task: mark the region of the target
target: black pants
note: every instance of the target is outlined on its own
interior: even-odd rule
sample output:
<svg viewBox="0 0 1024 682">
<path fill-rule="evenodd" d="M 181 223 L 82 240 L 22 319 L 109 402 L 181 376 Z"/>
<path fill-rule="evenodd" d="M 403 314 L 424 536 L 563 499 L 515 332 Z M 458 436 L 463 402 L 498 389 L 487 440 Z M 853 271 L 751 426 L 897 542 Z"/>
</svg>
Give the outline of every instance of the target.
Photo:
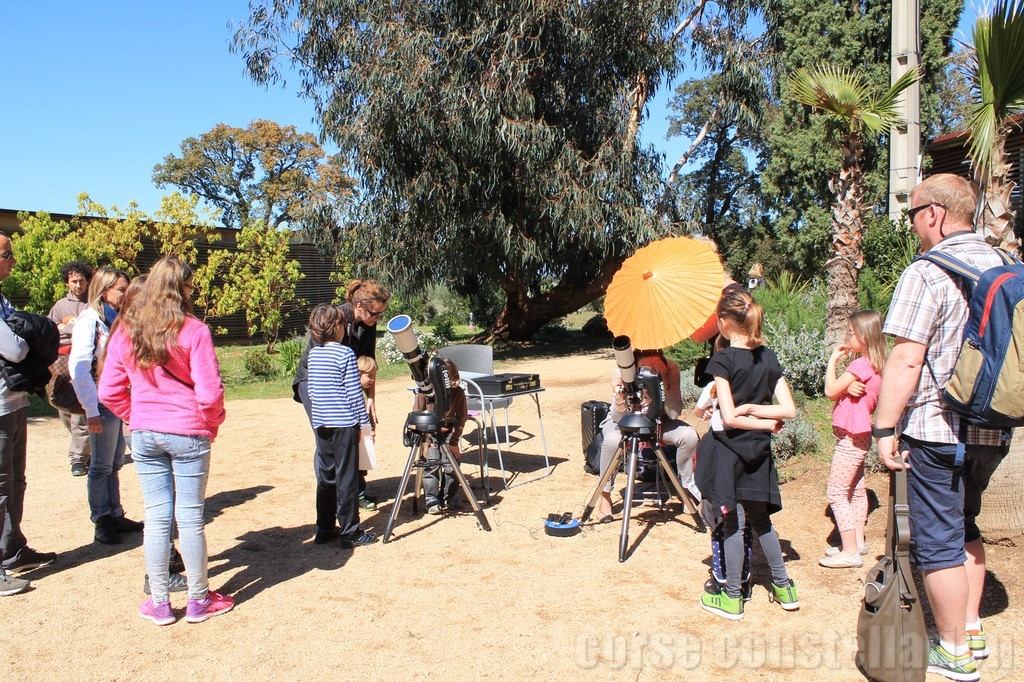
<svg viewBox="0 0 1024 682">
<path fill-rule="evenodd" d="M 316 496 L 317 528 L 321 530 L 334 529 L 336 518 L 342 537 L 355 536 L 360 534 L 358 506 L 358 458 L 359 426 L 355 426 L 334 428 L 322 426 L 316 429 L 317 449 L 315 466 L 317 483 Z"/>
<path fill-rule="evenodd" d="M 13 563 L 18 554 L 28 543 L 21 530 L 26 488 L 26 442 L 27 408 L 22 408 L 8 414 L 0 416 L 0 560 Z"/>
<path fill-rule="evenodd" d="M 308 392 L 308 381 L 301 381 L 292 388 L 303 406 L 312 427 L 312 413 L 311 402 Z M 364 495 L 366 490 L 366 477 L 367 471 L 359 470 L 359 496 Z M 314 473 L 316 473 L 317 464 L 319 453 L 318 451 L 314 453 Z M 315 431 L 314 428 L 314 438 L 317 443 Z"/>
</svg>

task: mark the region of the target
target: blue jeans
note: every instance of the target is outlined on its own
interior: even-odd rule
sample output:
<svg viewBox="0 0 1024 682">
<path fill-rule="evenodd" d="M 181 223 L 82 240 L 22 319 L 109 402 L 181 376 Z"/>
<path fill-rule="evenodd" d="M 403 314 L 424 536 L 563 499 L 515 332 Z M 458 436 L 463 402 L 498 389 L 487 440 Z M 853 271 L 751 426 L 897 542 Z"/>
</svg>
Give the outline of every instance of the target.
<svg viewBox="0 0 1024 682">
<path fill-rule="evenodd" d="M 168 601 L 168 567 L 170 556 L 172 520 L 177 520 L 181 552 L 186 568 L 189 598 L 204 600 L 208 591 L 208 557 L 204 526 L 205 495 L 209 472 L 211 447 L 209 437 L 170 434 L 148 431 L 133 431 L 132 448 L 136 471 L 140 479 L 145 507 L 144 552 L 153 601 L 159 603 Z"/>
<path fill-rule="evenodd" d="M 91 455 L 87 489 L 91 520 L 95 523 L 102 516 L 119 517 L 125 514 L 120 500 L 119 473 L 123 465 L 125 449 L 125 442 L 122 429 L 122 421 L 100 403 L 99 412 L 102 428 L 100 433 L 89 432 L 89 447 Z"/>
<path fill-rule="evenodd" d="M 902 443 L 909 452 L 911 465 L 908 475 L 908 498 L 912 535 L 911 554 L 917 568 L 921 570 L 938 570 L 964 564 L 967 557 L 964 545 L 981 537 L 974 519 L 980 511 L 982 496 L 994 471 L 1007 452 L 1006 447 L 967 445 L 964 463 L 959 466 L 955 464 L 956 445 L 921 441 L 903 435 Z"/>
</svg>

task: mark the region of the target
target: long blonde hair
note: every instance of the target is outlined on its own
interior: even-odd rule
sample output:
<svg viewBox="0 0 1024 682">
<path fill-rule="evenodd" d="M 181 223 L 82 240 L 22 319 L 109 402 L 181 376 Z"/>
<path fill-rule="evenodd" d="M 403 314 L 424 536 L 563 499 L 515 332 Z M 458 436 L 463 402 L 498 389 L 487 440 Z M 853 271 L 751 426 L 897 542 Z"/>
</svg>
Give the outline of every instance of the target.
<svg viewBox="0 0 1024 682">
<path fill-rule="evenodd" d="M 96 311 L 102 320 L 104 318 L 103 299 L 103 295 L 110 289 L 114 287 L 119 279 L 124 279 L 126 283 L 130 283 L 130 279 L 126 273 L 120 270 L 108 266 L 104 266 L 96 269 L 91 280 L 90 280 L 88 292 L 88 307 Z"/>
<path fill-rule="evenodd" d="M 170 358 L 170 351 L 176 344 L 176 338 L 186 319 L 192 312 L 192 306 L 186 291 L 192 280 L 193 272 L 192 268 L 173 255 L 168 255 L 156 262 L 148 274 L 144 284 L 138 292 L 124 321 L 132 341 L 134 360 L 139 369 L 147 369 L 155 365 L 165 365 Z"/>
<path fill-rule="evenodd" d="M 882 330 L 882 316 L 876 310 L 860 310 L 850 316 L 849 323 L 858 337 L 865 345 L 865 354 L 876 372 L 881 373 L 887 358 L 887 345 Z"/>
<path fill-rule="evenodd" d="M 135 300 L 142 288 L 146 280 L 146 275 L 143 274 L 131 281 L 128 286 L 124 294 L 121 304 L 121 309 L 110 328 L 108 337 L 113 338 L 114 334 L 121 326 L 126 324 L 132 313 Z M 107 350 L 110 345 L 105 343 L 97 365 L 96 378 L 98 384 L 105 361 Z"/>
</svg>

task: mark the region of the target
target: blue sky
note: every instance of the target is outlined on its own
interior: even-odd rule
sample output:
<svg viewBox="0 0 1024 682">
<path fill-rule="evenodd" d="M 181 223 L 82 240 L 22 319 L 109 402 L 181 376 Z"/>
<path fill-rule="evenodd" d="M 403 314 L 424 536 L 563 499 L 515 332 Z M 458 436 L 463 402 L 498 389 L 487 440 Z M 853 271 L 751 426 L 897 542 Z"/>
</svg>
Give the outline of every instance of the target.
<svg viewBox="0 0 1024 682">
<path fill-rule="evenodd" d="M 239 23 L 247 17 L 247 0 L 179 0 L 153 3 L 106 0 L 91 3 L 42 0 L 36 3 L 12 2 L 3 7 L 5 63 L 0 78 L 4 101 L 0 108 L 0 208 L 74 214 L 78 192 L 86 191 L 100 204 L 124 206 L 134 199 L 148 214 L 158 209 L 160 197 L 172 189 L 158 190 L 151 181 L 152 167 L 170 153 L 176 153 L 183 138 L 201 135 L 219 122 L 242 127 L 261 117 L 313 132 L 313 107 L 296 96 L 297 82 L 264 90 L 244 77 L 242 57 L 229 53 L 230 22 Z M 670 168 L 689 143 L 685 139 L 666 140 L 665 104 L 672 89 L 666 87 L 654 100 L 642 135 L 666 154 L 665 165 Z"/>
</svg>

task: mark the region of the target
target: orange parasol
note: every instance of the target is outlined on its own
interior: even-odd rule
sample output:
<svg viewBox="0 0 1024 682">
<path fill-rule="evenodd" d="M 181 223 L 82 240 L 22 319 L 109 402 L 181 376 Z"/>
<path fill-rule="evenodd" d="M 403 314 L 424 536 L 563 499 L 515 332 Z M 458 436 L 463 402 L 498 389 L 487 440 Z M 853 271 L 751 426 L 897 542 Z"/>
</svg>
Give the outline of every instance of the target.
<svg viewBox="0 0 1024 682">
<path fill-rule="evenodd" d="M 708 242 L 689 237 L 675 237 L 656 241 L 640 249 L 624 262 L 608 287 L 605 304 L 605 316 L 610 330 L 616 335 L 628 335 L 636 349 L 662 349 L 684 340 L 707 323 L 714 312 L 722 292 L 723 266 Z"/>
</svg>

